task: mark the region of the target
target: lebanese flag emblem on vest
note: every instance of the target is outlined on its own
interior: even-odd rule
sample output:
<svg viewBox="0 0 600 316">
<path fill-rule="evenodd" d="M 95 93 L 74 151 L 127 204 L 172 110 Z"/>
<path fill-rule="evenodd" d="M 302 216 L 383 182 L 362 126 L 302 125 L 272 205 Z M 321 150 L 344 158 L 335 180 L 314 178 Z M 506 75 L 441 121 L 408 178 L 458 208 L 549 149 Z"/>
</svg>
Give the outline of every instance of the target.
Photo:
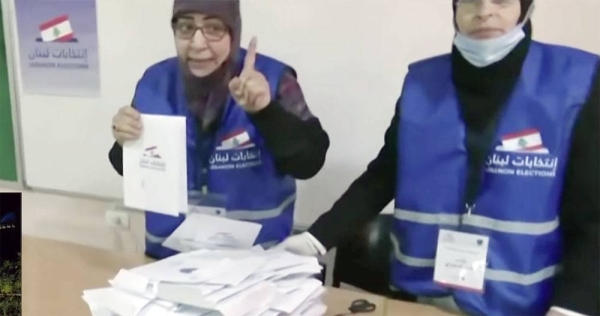
<svg viewBox="0 0 600 316">
<path fill-rule="evenodd" d="M 247 131 L 245 130 L 236 130 L 222 137 L 221 141 L 220 146 L 217 147 L 217 150 L 223 150 L 244 149 L 254 147 L 254 146 Z"/>
<path fill-rule="evenodd" d="M 527 129 L 522 131 L 515 133 L 504 135 L 502 138 L 502 145 L 496 148 L 497 150 L 510 152 L 533 153 L 540 153 L 547 154 L 549 153 L 548 149 L 544 147 L 541 135 L 539 131 L 535 129 Z"/>
<path fill-rule="evenodd" d="M 68 15 L 63 15 L 55 18 L 40 25 L 39 28 L 41 33 L 41 37 L 43 42 L 68 42 L 74 38 L 74 33 L 70 23 Z"/>
</svg>

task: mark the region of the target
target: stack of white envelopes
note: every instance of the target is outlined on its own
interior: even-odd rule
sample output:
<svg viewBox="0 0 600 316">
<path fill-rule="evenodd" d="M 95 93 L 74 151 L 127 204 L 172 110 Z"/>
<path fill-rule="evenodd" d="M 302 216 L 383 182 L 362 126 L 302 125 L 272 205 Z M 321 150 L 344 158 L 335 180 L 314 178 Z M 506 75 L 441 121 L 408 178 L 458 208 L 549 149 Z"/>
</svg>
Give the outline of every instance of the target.
<svg viewBox="0 0 600 316">
<path fill-rule="evenodd" d="M 320 275 L 322 268 L 316 258 L 299 256 L 280 250 L 264 250 L 259 247 L 249 249 L 233 250 L 201 250 L 181 254 L 129 270 L 121 270 L 113 279 L 108 281 L 111 287 L 87 290 L 83 294 L 83 298 L 89 306 L 93 316 L 168 316 L 182 315 L 267 316 L 290 315 L 315 316 L 324 314 L 327 308 L 321 300 L 325 290 L 321 282 L 315 276 Z"/>
</svg>

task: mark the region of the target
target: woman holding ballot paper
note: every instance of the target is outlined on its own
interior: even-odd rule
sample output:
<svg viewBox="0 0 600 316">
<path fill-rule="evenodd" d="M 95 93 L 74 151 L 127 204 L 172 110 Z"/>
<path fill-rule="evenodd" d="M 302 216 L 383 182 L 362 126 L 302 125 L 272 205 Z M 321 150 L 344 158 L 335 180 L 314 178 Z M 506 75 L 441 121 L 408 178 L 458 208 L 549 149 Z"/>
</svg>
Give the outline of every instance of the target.
<svg viewBox="0 0 600 316">
<path fill-rule="evenodd" d="M 309 111 L 293 69 L 280 61 L 257 53 L 257 39 L 253 38 L 247 50 L 240 48 L 241 21 L 239 0 L 175 0 L 171 25 L 174 33 L 177 57 L 165 60 L 148 68 L 139 82 L 135 93 L 142 89 L 151 91 L 162 101 L 155 104 L 135 104 L 121 108 L 113 118 L 113 135 L 116 141 L 109 154 L 112 165 L 122 175 L 122 146 L 124 142 L 138 139 L 143 131 L 140 115 L 144 113 L 169 113 L 187 117 L 187 166 L 188 190 L 200 196 L 198 204 L 208 203 L 210 207 L 222 207 L 230 218 L 258 223 L 263 226 L 254 244 L 269 245 L 277 244 L 291 234 L 296 193 L 295 179 L 307 179 L 312 177 L 322 168 L 329 145 L 328 135 L 322 128 L 318 119 Z M 184 220 L 185 216 L 173 217 L 146 211 L 146 254 L 159 259 L 175 254 L 174 250 L 163 247 L 162 244 Z M 240 161 L 232 164 L 222 157 L 234 157 Z M 161 103 L 171 107 L 167 109 L 157 109 Z"/>
<path fill-rule="evenodd" d="M 600 315 L 599 234 L 600 216 L 600 135 L 598 123 L 600 104 L 599 56 L 576 49 L 532 41 L 530 16 L 534 9 L 534 0 L 453 0 L 455 35 L 452 53 L 416 62 L 410 66 L 392 123 L 385 135 L 385 144 L 376 158 L 327 213 L 323 214 L 305 233 L 289 238 L 278 246 L 300 254 L 315 256 L 338 245 L 375 217 L 394 199 L 395 209 L 391 237 L 393 242 L 390 286 L 419 300 L 471 315 L 568 315 L 568 311 L 591 315 Z"/>
</svg>

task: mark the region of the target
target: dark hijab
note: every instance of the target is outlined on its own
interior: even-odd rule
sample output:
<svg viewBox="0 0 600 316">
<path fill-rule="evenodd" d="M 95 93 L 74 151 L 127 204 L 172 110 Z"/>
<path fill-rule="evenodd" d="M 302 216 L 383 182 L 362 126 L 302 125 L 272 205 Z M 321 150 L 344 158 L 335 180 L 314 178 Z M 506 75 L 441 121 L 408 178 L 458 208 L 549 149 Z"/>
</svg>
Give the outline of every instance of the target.
<svg viewBox="0 0 600 316">
<path fill-rule="evenodd" d="M 201 127 L 205 131 L 215 128 L 229 94 L 228 84 L 234 74 L 236 67 L 236 58 L 240 47 L 241 27 L 240 5 L 239 0 L 175 0 L 173 8 L 173 20 L 182 15 L 189 13 L 200 13 L 214 16 L 220 19 L 228 26 L 231 39 L 231 48 L 230 53 L 226 61 L 216 71 L 205 77 L 197 77 L 192 74 L 186 64 L 181 66 L 183 75 L 186 96 L 189 108 L 196 116 Z"/>
<path fill-rule="evenodd" d="M 465 59 L 457 48 L 453 44 L 452 51 L 452 77 L 459 94 L 465 121 L 468 126 L 480 132 L 506 101 L 510 95 L 520 75 L 523 63 L 527 55 L 532 38 L 532 30 L 531 19 L 524 26 L 525 38 L 503 59 L 486 67 L 479 68 L 474 66 Z M 521 6 L 521 16 L 518 23 L 523 21 L 534 0 L 520 0 Z M 453 8 L 455 14 L 455 7 L 458 0 L 453 0 Z"/>
</svg>

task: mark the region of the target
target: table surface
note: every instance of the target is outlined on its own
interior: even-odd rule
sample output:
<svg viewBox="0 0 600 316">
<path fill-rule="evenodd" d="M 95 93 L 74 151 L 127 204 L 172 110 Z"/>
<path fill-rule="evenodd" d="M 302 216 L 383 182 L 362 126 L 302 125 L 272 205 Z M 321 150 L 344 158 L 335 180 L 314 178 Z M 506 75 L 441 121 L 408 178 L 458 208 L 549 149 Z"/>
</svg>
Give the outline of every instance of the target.
<svg viewBox="0 0 600 316">
<path fill-rule="evenodd" d="M 89 308 L 81 297 L 84 290 L 105 287 L 109 286 L 108 280 L 115 276 L 120 269 L 130 269 L 152 261 L 141 254 L 125 254 L 69 243 L 44 239 L 28 236 L 23 236 L 22 276 L 23 282 L 23 315 L 28 316 L 44 315 L 49 316 L 75 316 L 90 315 Z M 348 312 L 348 308 L 355 299 L 365 299 L 376 305 L 376 310 L 371 313 L 359 315 L 392 315 L 396 316 L 409 315 L 417 315 L 439 316 L 450 315 L 434 308 L 421 305 L 397 301 L 391 301 L 379 296 L 365 293 L 334 288 L 328 288 L 323 300 L 328 306 L 327 316 L 332 316 Z"/>
<path fill-rule="evenodd" d="M 348 308 L 351 306 L 352 302 L 358 299 L 364 299 L 376 305 L 376 307 L 374 311 L 370 313 L 356 314 L 357 315 L 384 316 L 386 315 L 386 299 L 383 297 L 371 294 L 335 288 L 327 288 L 327 292 L 323 298 L 324 303 L 328 306 L 325 316 L 333 316 L 341 314 L 349 313 Z M 406 315 L 415 315 L 413 314 L 403 314 Z M 403 315 L 401 314 L 393 314 L 396 315 Z"/>
<path fill-rule="evenodd" d="M 408 315 L 439 316 L 458 316 L 455 313 L 447 312 L 435 307 L 414 303 L 410 303 L 401 301 L 393 300 L 386 300 L 386 315 L 392 316 L 397 315 L 401 316 L 403 315 L 410 316 Z"/>
<path fill-rule="evenodd" d="M 74 244 L 26 236 L 23 236 L 22 273 L 22 303 L 24 316 L 36 316 L 41 315 L 56 316 L 78 316 L 91 315 L 89 308 L 82 298 L 83 290 L 110 286 L 107 281 L 115 276 L 121 268 L 129 269 L 151 261 L 144 256 L 116 253 L 101 249 Z"/>
</svg>

